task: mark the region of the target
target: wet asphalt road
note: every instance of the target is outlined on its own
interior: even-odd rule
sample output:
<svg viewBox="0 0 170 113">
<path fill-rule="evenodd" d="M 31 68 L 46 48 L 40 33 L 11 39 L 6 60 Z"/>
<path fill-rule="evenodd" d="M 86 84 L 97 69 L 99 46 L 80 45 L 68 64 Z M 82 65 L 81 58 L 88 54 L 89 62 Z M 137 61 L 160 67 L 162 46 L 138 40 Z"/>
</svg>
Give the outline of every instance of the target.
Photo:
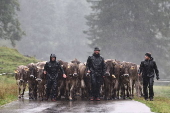
<svg viewBox="0 0 170 113">
<path fill-rule="evenodd" d="M 149 108 L 145 105 L 139 102 L 131 100 L 111 100 L 107 101 L 103 100 L 99 101 L 83 101 L 78 99 L 77 101 L 69 101 L 63 100 L 54 102 L 48 101 L 36 101 L 30 100 L 26 97 L 22 99 L 20 99 L 18 100 L 8 104 L 1 107 L 0 108 L 0 113 L 63 113 L 61 112 L 68 113 L 84 113 L 88 112 L 101 113 L 140 113 L 151 113 L 150 108 Z"/>
</svg>

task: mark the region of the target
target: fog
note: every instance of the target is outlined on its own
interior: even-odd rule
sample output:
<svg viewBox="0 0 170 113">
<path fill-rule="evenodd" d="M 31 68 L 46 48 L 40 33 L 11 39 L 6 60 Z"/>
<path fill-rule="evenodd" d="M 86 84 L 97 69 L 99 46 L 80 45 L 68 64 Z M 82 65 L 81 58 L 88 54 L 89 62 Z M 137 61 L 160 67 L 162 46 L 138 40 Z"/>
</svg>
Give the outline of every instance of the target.
<svg viewBox="0 0 170 113">
<path fill-rule="evenodd" d="M 90 42 L 86 37 L 86 35 L 82 32 L 87 29 L 85 15 L 89 14 L 91 10 L 88 3 L 84 0 L 29 0 L 19 0 L 20 4 L 21 11 L 19 13 L 19 21 L 20 19 L 22 29 L 24 30 L 26 34 L 21 41 L 17 44 L 17 48 L 22 54 L 27 55 L 35 56 L 37 58 L 41 60 L 49 60 L 49 56 L 51 53 L 55 53 L 57 57 L 57 59 L 61 59 L 67 61 L 69 61 L 75 58 L 85 62 L 88 56 L 88 51 L 91 55 L 92 50 L 88 45 L 89 41 Z"/>
<path fill-rule="evenodd" d="M 170 56 L 169 49 L 170 51 L 170 26 L 170 19 L 170 5 L 169 1 L 165 0 L 160 1 L 158 0 L 101 0 L 95 2 L 92 0 L 23 0 L 19 0 L 21 10 L 18 13 L 18 18 L 21 24 L 22 29 L 26 35 L 17 43 L 15 48 L 19 50 L 19 52 L 25 55 L 33 56 L 40 60 L 44 61 L 48 61 L 51 53 L 56 53 L 57 59 L 61 59 L 65 61 L 69 61 L 75 58 L 83 62 L 87 61 L 87 57 L 93 53 L 93 48 L 97 46 L 101 49 L 101 55 L 106 59 L 116 59 L 122 61 L 135 62 L 133 63 L 139 64 L 144 58 L 145 52 L 151 52 L 153 56 L 157 63 L 160 73 L 160 78 L 169 78 Z M 0 46 L 5 45 L 9 45 L 7 41 L 1 40 Z"/>
</svg>

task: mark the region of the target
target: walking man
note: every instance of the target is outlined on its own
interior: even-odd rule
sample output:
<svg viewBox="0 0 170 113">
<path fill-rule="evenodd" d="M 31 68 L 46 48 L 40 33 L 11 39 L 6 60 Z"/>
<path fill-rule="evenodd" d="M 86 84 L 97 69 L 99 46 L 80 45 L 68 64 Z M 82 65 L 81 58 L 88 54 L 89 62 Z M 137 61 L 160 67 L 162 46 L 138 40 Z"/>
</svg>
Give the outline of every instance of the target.
<svg viewBox="0 0 170 113">
<path fill-rule="evenodd" d="M 143 85 L 144 99 L 148 101 L 148 87 L 149 89 L 149 97 L 150 101 L 153 101 L 154 94 L 153 90 L 154 80 L 155 73 L 156 74 L 156 78 L 157 80 L 161 79 L 159 77 L 159 72 L 157 68 L 156 62 L 154 60 L 151 56 L 151 53 L 146 53 L 145 56 L 145 60 L 141 62 L 140 66 L 139 77 L 142 73 L 143 83 Z"/>
<path fill-rule="evenodd" d="M 100 101 L 100 90 L 101 86 L 103 83 L 103 78 L 105 71 L 105 65 L 104 58 L 100 56 L 100 50 L 97 46 L 94 50 L 94 51 L 93 55 L 88 57 L 86 66 L 87 66 L 88 73 L 90 73 L 91 79 L 91 96 L 90 100 L 93 101 L 95 98 L 98 101 Z"/>
<path fill-rule="evenodd" d="M 47 76 L 47 81 L 46 96 L 46 100 L 50 99 L 49 98 L 50 96 L 52 101 L 56 101 L 57 85 L 58 73 L 60 69 L 63 74 L 63 77 L 66 78 L 65 72 L 64 71 L 62 67 L 59 63 L 59 62 L 56 61 L 56 56 L 55 54 L 51 54 L 50 59 L 50 61 L 45 64 L 44 69 L 44 74 L 48 75 Z"/>
</svg>

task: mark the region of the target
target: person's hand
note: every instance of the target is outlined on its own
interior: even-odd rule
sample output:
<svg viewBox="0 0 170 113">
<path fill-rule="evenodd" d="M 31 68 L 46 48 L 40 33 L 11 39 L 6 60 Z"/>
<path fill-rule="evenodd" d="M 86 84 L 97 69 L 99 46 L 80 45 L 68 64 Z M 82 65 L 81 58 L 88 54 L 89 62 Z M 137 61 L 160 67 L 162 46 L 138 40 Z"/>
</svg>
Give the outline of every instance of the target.
<svg viewBox="0 0 170 113">
<path fill-rule="evenodd" d="M 88 70 L 88 74 L 89 73 L 92 71 Z"/>
<path fill-rule="evenodd" d="M 158 81 L 160 79 L 158 75 L 156 78 Z"/>
<path fill-rule="evenodd" d="M 46 70 L 45 72 L 44 70 L 44 74 L 47 74 Z"/>
<path fill-rule="evenodd" d="M 66 78 L 67 77 L 66 74 L 63 74 L 63 78 Z"/>
</svg>

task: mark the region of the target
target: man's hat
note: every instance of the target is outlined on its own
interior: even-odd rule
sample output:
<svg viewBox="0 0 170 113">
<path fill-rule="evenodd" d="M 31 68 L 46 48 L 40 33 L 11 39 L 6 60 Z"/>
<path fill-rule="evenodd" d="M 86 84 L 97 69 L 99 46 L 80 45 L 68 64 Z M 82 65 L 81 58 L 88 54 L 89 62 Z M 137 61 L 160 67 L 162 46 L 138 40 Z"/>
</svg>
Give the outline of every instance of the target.
<svg viewBox="0 0 170 113">
<path fill-rule="evenodd" d="M 52 57 L 56 58 L 56 55 L 55 54 L 51 54 L 50 57 Z"/>
<path fill-rule="evenodd" d="M 151 58 L 151 53 L 148 52 L 144 55 L 147 56 L 150 58 Z"/>
<path fill-rule="evenodd" d="M 96 48 L 95 46 L 94 51 L 100 51 L 100 50 L 97 46 Z"/>
</svg>

